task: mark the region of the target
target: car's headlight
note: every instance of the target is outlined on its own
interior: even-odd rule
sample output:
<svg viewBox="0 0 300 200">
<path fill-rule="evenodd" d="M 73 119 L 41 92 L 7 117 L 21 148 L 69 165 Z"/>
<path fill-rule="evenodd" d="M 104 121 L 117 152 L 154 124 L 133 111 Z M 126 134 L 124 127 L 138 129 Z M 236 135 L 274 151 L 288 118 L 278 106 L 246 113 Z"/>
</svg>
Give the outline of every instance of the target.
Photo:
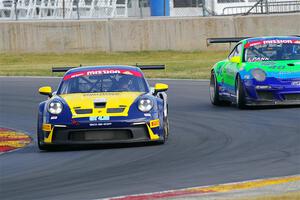
<svg viewBox="0 0 300 200">
<path fill-rule="evenodd" d="M 147 98 L 142 98 L 144 99 L 139 100 L 138 107 L 139 110 L 143 112 L 149 112 L 153 107 L 153 102 L 152 100 Z"/>
<path fill-rule="evenodd" d="M 253 69 L 251 72 L 252 75 L 257 81 L 262 82 L 266 80 L 266 73 L 261 69 Z"/>
<path fill-rule="evenodd" d="M 52 114 L 60 114 L 62 112 L 63 106 L 61 102 L 55 101 L 53 101 L 49 103 L 48 106 L 48 111 Z"/>
</svg>

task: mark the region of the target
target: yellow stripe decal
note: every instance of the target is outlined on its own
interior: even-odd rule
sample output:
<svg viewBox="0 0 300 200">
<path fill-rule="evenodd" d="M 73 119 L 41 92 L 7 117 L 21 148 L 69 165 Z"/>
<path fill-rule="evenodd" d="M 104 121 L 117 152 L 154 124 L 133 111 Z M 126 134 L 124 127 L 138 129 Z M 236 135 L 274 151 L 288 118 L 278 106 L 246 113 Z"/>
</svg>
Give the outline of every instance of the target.
<svg viewBox="0 0 300 200">
<path fill-rule="evenodd" d="M 159 138 L 159 136 L 153 133 L 152 129 L 150 128 L 148 124 L 147 123 L 148 132 L 151 140 L 158 140 Z"/>
<path fill-rule="evenodd" d="M 45 138 L 44 141 L 46 143 L 52 143 L 52 141 L 54 126 L 49 134 L 48 138 Z"/>
</svg>

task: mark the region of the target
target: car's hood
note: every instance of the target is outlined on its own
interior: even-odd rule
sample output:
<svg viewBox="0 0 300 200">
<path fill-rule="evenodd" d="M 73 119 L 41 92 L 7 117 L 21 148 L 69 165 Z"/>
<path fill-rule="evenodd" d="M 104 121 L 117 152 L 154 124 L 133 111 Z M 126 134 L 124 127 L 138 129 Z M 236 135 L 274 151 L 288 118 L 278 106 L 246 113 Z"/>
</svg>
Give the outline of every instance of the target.
<svg viewBox="0 0 300 200">
<path fill-rule="evenodd" d="M 144 93 L 138 92 L 107 92 L 103 93 L 84 93 L 64 94 L 59 96 L 64 99 L 68 105 L 72 113 L 73 118 L 85 117 L 100 116 L 128 116 L 128 112 L 130 107 L 136 99 L 138 97 Z M 100 106 L 100 107 L 95 106 L 95 103 L 102 103 L 106 105 L 104 107 Z"/>
<path fill-rule="evenodd" d="M 244 68 L 246 71 L 250 72 L 252 69 L 259 68 L 265 71 L 268 77 L 281 78 L 299 78 L 300 80 L 300 60 L 293 60 L 288 61 L 271 61 L 255 62 L 251 62 L 245 63 Z"/>
</svg>

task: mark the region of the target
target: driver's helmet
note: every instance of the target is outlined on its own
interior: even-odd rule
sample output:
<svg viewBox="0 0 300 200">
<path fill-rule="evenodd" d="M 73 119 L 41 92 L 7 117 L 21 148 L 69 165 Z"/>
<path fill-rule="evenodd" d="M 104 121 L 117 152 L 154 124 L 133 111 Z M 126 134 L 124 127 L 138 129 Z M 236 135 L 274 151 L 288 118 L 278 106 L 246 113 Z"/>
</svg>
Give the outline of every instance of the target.
<svg viewBox="0 0 300 200">
<path fill-rule="evenodd" d="M 131 81 L 131 77 L 128 75 L 124 75 L 119 79 L 118 83 L 118 87 L 122 90 L 127 90 L 131 89 L 129 87 Z"/>
</svg>

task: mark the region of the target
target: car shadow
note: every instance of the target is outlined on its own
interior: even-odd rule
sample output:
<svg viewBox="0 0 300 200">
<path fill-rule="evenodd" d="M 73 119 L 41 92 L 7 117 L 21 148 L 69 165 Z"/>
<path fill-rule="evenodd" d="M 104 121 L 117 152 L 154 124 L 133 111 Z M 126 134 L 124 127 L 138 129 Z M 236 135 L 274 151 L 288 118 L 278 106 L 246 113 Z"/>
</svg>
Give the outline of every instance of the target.
<svg viewBox="0 0 300 200">
<path fill-rule="evenodd" d="M 236 106 L 236 104 L 227 102 L 217 106 L 210 105 L 214 107 L 234 109 L 241 110 L 264 110 L 281 109 L 285 109 L 300 108 L 300 105 L 264 105 L 252 106 L 248 106 L 242 109 L 238 109 Z"/>
<path fill-rule="evenodd" d="M 51 146 L 48 150 L 44 151 L 40 151 L 41 153 L 46 152 L 55 152 L 72 151 L 76 151 L 95 150 L 116 149 L 130 148 L 141 147 L 157 146 L 160 145 L 159 143 L 151 142 L 142 142 L 138 143 L 127 143 L 109 144 L 93 144 L 75 145 L 63 145 Z"/>
</svg>

